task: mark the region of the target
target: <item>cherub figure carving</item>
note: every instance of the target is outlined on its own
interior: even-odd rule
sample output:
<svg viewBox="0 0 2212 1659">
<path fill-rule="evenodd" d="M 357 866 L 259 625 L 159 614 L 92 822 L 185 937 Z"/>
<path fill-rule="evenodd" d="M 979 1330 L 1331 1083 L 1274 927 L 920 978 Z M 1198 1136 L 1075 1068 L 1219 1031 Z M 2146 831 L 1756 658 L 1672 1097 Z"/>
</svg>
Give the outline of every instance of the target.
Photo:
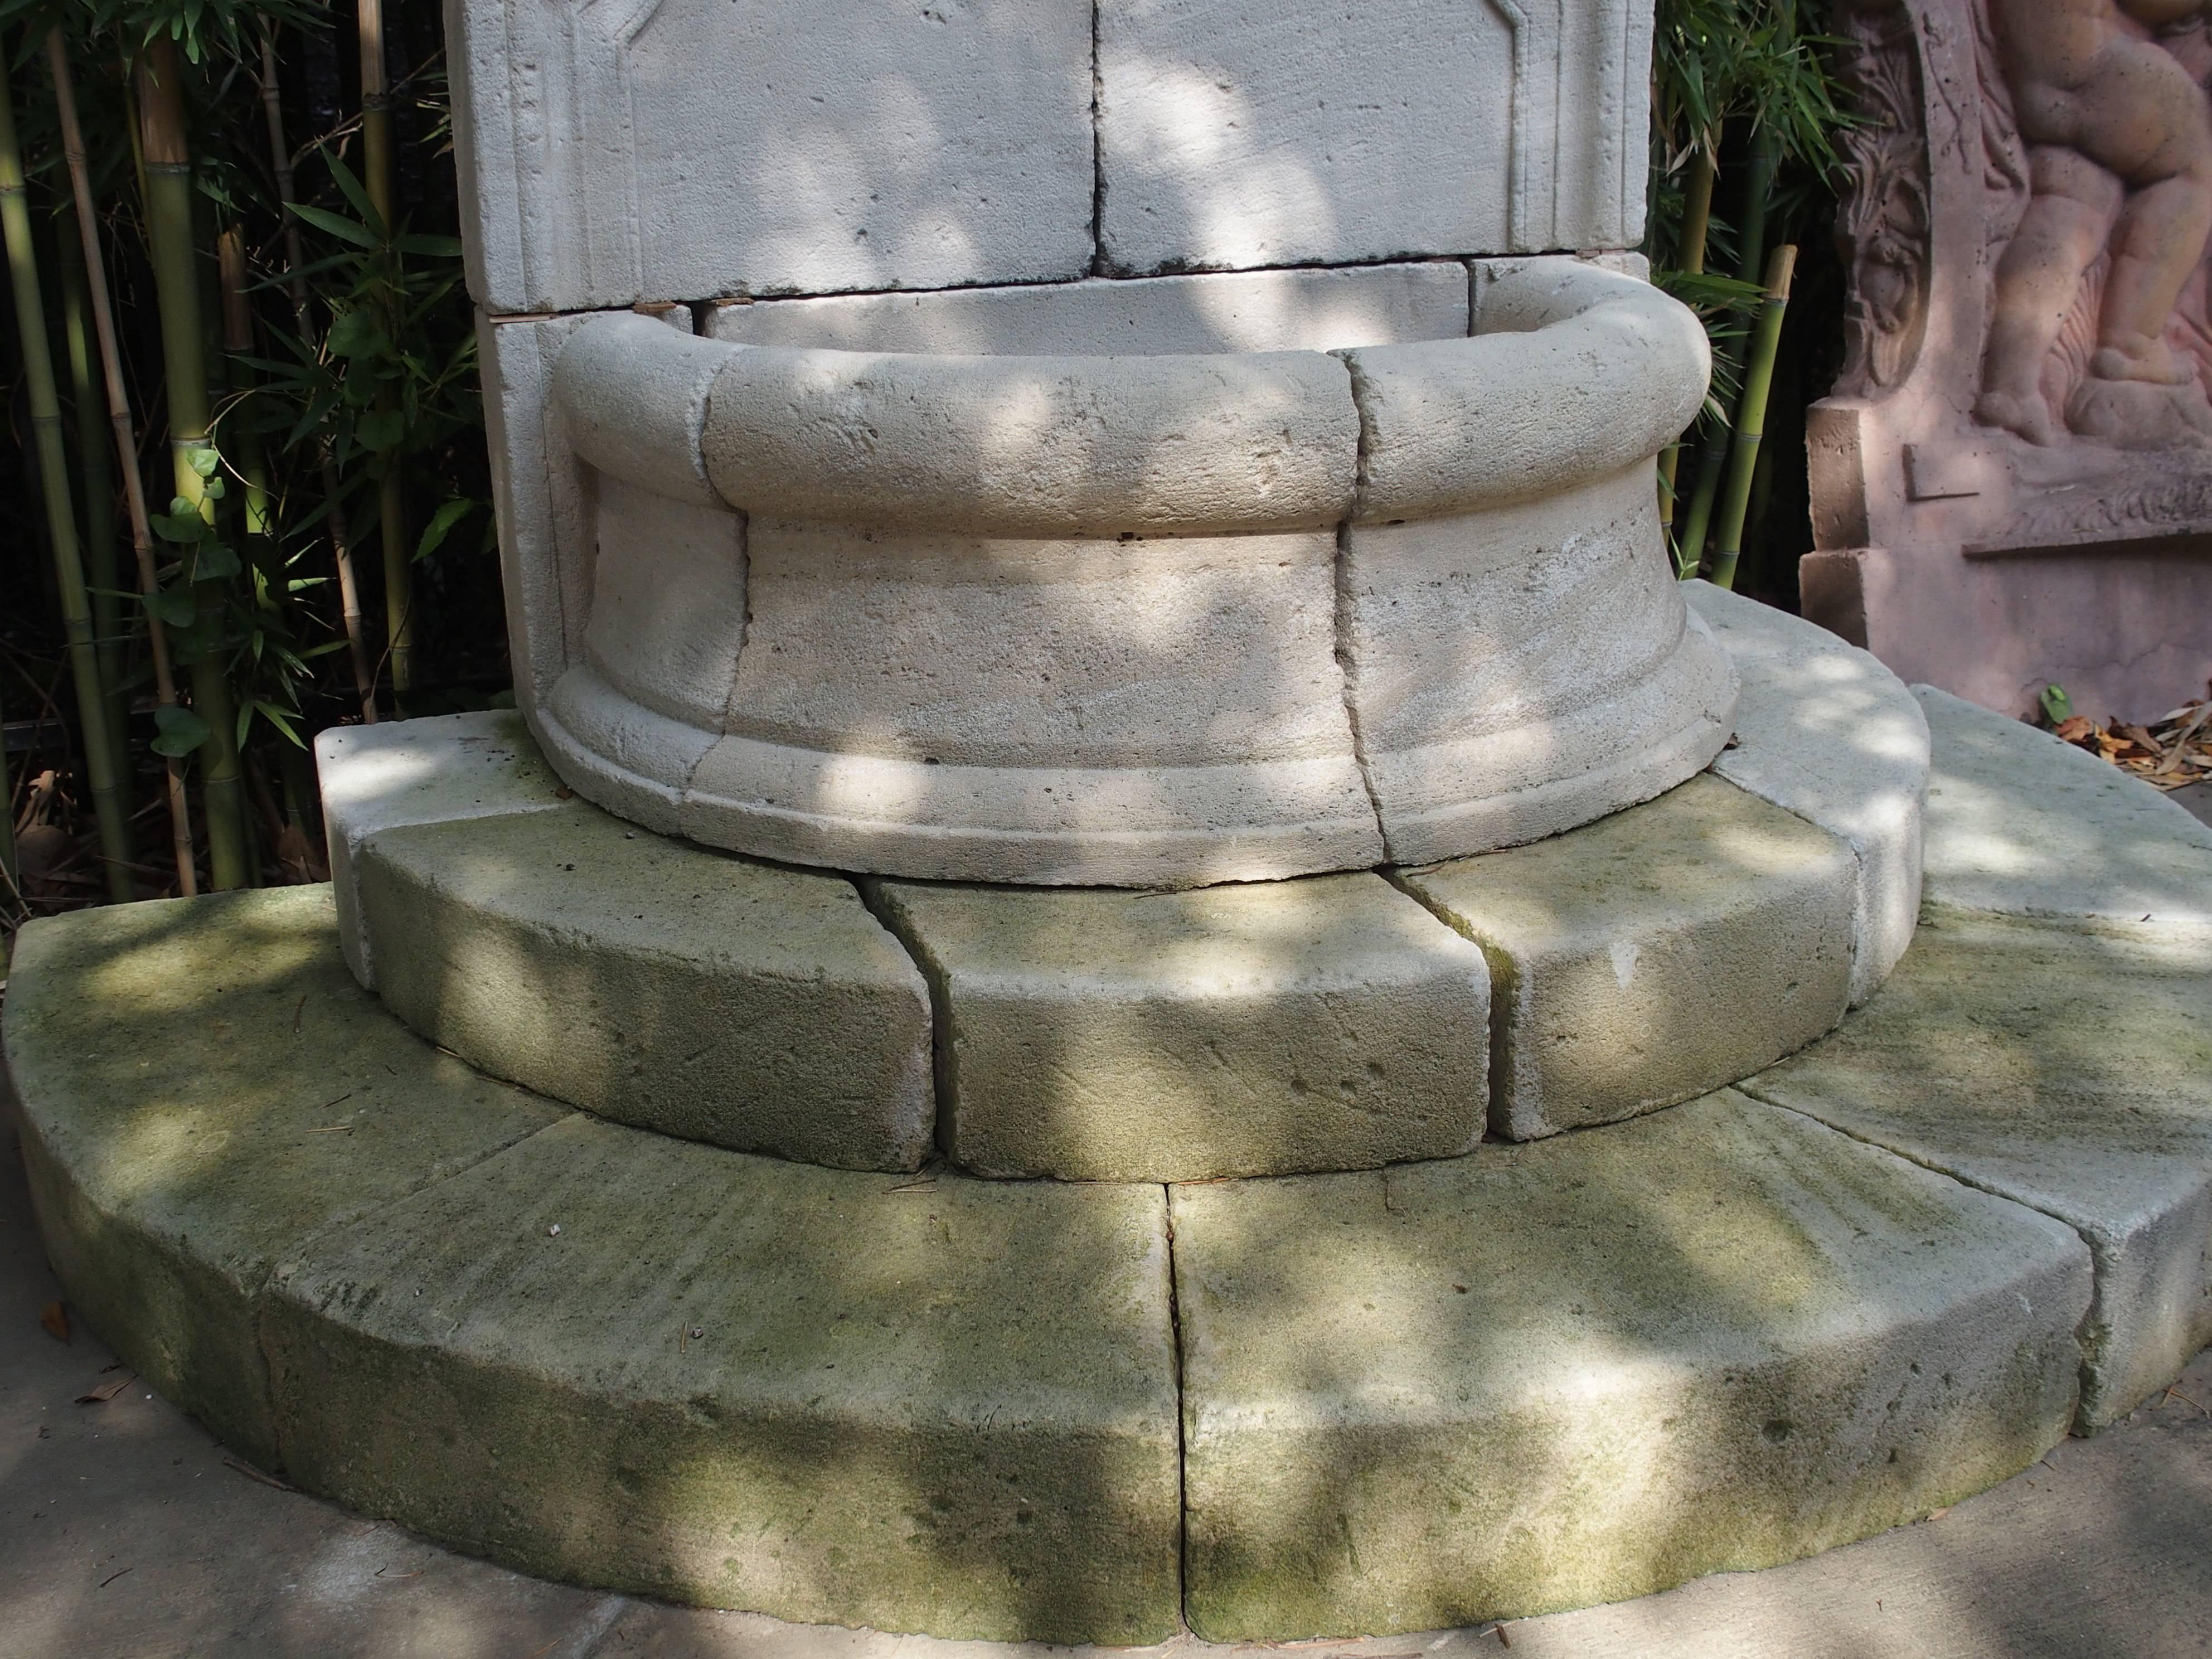
<svg viewBox="0 0 2212 1659">
<path fill-rule="evenodd" d="M 2066 436 L 2040 388 L 2041 369 L 2092 264 L 2109 248 L 2112 259 L 2088 374 L 2124 397 L 2160 396 L 2203 404 L 2195 361 L 2175 355 L 2162 337 L 2181 289 L 2203 257 L 2212 223 L 2212 103 L 2196 76 L 2160 40 L 2212 11 L 2212 0 L 1987 0 L 1990 23 L 2028 161 L 2032 198 L 2000 263 L 1976 419 L 2045 446 Z"/>
</svg>

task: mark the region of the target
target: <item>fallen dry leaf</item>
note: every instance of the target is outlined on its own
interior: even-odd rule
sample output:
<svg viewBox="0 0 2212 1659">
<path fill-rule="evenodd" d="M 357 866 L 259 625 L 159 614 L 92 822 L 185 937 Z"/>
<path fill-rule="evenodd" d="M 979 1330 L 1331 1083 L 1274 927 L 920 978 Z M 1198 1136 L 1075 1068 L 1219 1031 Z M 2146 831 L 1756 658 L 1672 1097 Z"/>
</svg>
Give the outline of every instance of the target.
<svg viewBox="0 0 2212 1659">
<path fill-rule="evenodd" d="M 57 1300 L 47 1303 L 41 1311 L 40 1322 L 42 1328 L 50 1334 L 66 1344 L 71 1340 L 71 1331 L 66 1308 L 63 1302 Z"/>
<path fill-rule="evenodd" d="M 76 1397 L 75 1403 L 83 1405 L 106 1402 L 112 1399 L 137 1379 L 134 1372 L 98 1386 L 87 1393 Z"/>
</svg>

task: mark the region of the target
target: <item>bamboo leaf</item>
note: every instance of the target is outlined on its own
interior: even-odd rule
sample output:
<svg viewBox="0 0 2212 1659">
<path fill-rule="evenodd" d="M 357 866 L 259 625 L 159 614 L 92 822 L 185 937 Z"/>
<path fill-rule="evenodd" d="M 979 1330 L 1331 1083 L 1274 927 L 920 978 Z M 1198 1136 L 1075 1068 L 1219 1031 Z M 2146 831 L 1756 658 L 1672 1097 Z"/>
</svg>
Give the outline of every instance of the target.
<svg viewBox="0 0 2212 1659">
<path fill-rule="evenodd" d="M 150 746 L 162 756 L 180 758 L 191 755 L 209 740 L 213 734 L 206 721 L 193 711 L 179 704 L 159 708 L 155 712 L 158 732 Z"/>
<path fill-rule="evenodd" d="M 291 203 L 286 205 L 305 222 L 341 240 L 362 247 L 373 249 L 380 246 L 379 240 L 368 227 L 310 204 Z"/>
<path fill-rule="evenodd" d="M 427 558 L 446 538 L 451 529 L 477 503 L 469 499 L 464 497 L 448 500 L 439 507 L 427 524 L 413 556 L 417 562 Z"/>
</svg>

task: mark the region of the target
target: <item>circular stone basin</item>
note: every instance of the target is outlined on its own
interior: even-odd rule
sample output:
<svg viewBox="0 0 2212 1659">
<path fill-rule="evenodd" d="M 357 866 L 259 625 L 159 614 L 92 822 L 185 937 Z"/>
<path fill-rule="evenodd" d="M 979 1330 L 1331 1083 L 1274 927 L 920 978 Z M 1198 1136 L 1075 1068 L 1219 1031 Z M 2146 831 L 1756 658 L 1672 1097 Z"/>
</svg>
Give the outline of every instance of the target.
<svg viewBox="0 0 2212 1659">
<path fill-rule="evenodd" d="M 1686 309 L 1638 279 L 1564 258 L 1530 261 L 1489 283 L 1474 336 L 1347 349 L 1182 356 L 992 356 L 752 347 L 696 338 L 635 314 L 596 318 L 570 337 L 555 370 L 556 422 L 594 475 L 597 546 L 584 652 L 532 716 L 553 764 L 579 793 L 649 826 L 772 859 L 927 878 L 1172 888 L 1454 858 L 1549 836 L 1660 793 L 1707 764 L 1728 737 L 1736 684 L 1727 659 L 1677 592 L 1657 525 L 1650 459 L 1695 414 L 1708 377 L 1704 332 Z"/>
</svg>

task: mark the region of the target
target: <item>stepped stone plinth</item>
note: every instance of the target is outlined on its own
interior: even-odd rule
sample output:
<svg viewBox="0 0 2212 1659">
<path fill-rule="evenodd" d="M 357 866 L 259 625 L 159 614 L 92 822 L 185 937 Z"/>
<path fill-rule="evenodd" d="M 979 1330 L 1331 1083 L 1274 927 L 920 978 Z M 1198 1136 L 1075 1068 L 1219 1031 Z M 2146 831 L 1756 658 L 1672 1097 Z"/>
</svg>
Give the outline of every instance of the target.
<svg viewBox="0 0 2212 1659">
<path fill-rule="evenodd" d="M 1671 574 L 1650 464 L 1705 394 L 1704 331 L 1640 267 L 1649 2 L 1075 0 L 550 6 L 459 0 L 450 30 L 471 292 L 479 309 L 517 709 L 329 731 L 319 742 L 331 884 L 86 912 L 26 928 L 6 1001 L 5 1048 L 43 1233 L 72 1300 L 146 1379 L 294 1483 L 532 1572 L 795 1619 L 971 1638 L 1115 1644 L 1399 1632 L 1565 1607 L 1791 1559 L 1925 1515 L 2130 1409 L 2212 1335 L 2211 831 L 2044 736 L 1906 686 L 1832 634 Z"/>
</svg>

